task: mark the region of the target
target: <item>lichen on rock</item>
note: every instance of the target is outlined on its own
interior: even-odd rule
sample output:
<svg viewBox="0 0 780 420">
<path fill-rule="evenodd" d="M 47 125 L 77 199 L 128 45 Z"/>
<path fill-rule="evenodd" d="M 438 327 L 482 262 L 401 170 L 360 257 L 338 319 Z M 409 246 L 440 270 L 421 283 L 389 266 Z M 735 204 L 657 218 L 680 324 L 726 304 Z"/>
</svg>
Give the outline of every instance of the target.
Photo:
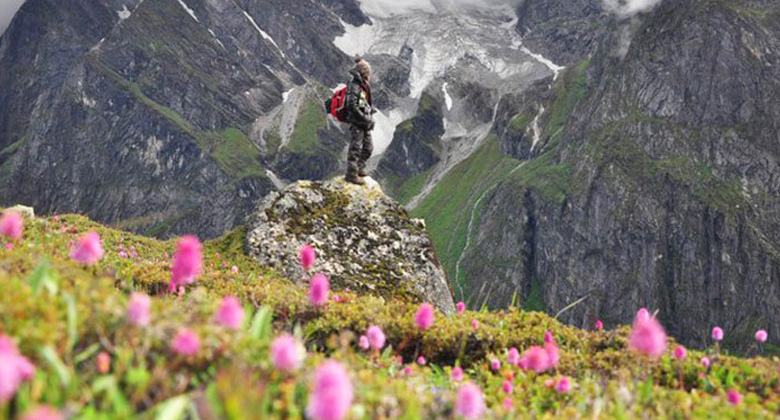
<svg viewBox="0 0 780 420">
<path fill-rule="evenodd" d="M 246 244 L 248 253 L 263 265 L 277 269 L 295 281 L 306 281 L 309 275 L 299 264 L 299 251 L 304 244 L 311 244 L 317 251 L 317 261 L 312 271 L 327 274 L 334 290 L 349 289 L 356 292 L 373 294 L 387 298 L 401 298 L 415 302 L 428 301 L 447 314 L 454 312 L 454 305 L 445 275 L 437 258 L 423 220 L 412 219 L 397 202 L 385 195 L 378 183 L 369 177 L 363 187 L 345 182 L 341 177 L 325 182 L 300 181 L 279 192 L 274 192 L 262 200 L 249 219 Z"/>
</svg>

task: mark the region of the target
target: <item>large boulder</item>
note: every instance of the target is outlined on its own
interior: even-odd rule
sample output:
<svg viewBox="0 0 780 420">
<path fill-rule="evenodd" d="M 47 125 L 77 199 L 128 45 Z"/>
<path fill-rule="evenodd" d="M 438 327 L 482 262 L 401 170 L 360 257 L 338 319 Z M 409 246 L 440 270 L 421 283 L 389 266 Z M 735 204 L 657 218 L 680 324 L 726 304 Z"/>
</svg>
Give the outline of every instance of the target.
<svg viewBox="0 0 780 420">
<path fill-rule="evenodd" d="M 247 236 L 247 251 L 262 264 L 276 269 L 298 282 L 308 277 L 299 264 L 299 251 L 304 244 L 310 244 L 317 250 L 317 260 L 312 272 L 321 272 L 329 277 L 334 290 L 348 289 L 356 292 L 374 294 L 388 298 L 396 297 L 416 302 L 428 301 L 447 315 L 455 311 L 452 295 L 423 221 L 410 218 L 404 208 L 384 194 L 377 182 L 367 177 L 365 187 L 346 183 L 341 177 L 327 182 L 300 181 L 279 192 L 275 192 L 266 197 L 250 217 Z"/>
</svg>

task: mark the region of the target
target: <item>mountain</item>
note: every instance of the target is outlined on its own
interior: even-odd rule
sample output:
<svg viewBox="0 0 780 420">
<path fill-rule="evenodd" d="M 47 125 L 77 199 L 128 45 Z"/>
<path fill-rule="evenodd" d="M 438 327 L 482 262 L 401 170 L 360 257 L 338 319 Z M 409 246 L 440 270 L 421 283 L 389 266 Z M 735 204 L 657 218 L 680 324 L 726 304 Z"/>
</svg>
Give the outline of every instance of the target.
<svg viewBox="0 0 780 420">
<path fill-rule="evenodd" d="M 211 238 L 240 223 L 256 201 L 280 185 L 277 176 L 291 179 L 327 176 L 337 170 L 344 141 L 341 129 L 330 124 L 319 110 L 320 90 L 341 81 L 350 61 L 331 41 L 341 30 L 341 21 L 359 24 L 366 20 L 353 1 L 333 1 L 314 4 L 305 0 L 279 2 L 178 0 L 131 1 L 105 0 L 30 0 L 24 4 L 0 40 L 0 171 L 3 181 L 0 193 L 3 202 L 24 202 L 46 212 L 80 212 L 125 228 L 163 236 L 192 231 Z"/>
<path fill-rule="evenodd" d="M 379 108 L 371 171 L 387 193 L 404 204 L 412 217 L 424 218 L 455 297 L 474 307 L 516 305 L 545 311 L 580 327 L 601 318 L 609 325 L 630 322 L 638 305 L 655 309 L 673 334 L 691 346 L 705 344 L 709 327 L 718 324 L 731 331 L 726 344 L 738 348 L 759 325 L 769 331 L 770 342 L 780 335 L 780 236 L 778 164 L 780 10 L 774 0 L 691 0 L 619 3 L 599 0 L 525 0 L 521 2 L 458 0 L 391 2 L 384 0 L 130 0 L 27 0 L 0 40 L 0 178 L 0 204 L 28 203 L 42 213 L 81 212 L 113 226 L 162 237 L 188 232 L 211 238 L 241 224 L 259 200 L 297 180 L 329 179 L 343 170 L 346 132 L 322 112 L 320 103 L 346 76 L 353 54 L 364 54 L 376 68 L 375 101 Z"/>
<path fill-rule="evenodd" d="M 548 96 L 524 98 L 519 127 L 524 126 L 539 108 L 545 110 L 538 122 L 542 146 L 523 167 L 495 187 L 476 210 L 475 224 L 468 232 L 473 243 L 464 253 L 461 268 L 467 295 L 495 306 L 507 305 L 516 290 L 530 306 L 557 312 L 576 304 L 560 316 L 568 322 L 586 326 L 598 317 L 612 324 L 630 319 L 633 307 L 644 306 L 659 310 L 659 317 L 669 325 L 671 333 L 690 344 L 703 345 L 709 341 L 709 327 L 720 324 L 732 332 L 728 345 L 745 346 L 759 325 L 779 335 L 780 263 L 780 223 L 778 201 L 780 111 L 776 99 L 780 93 L 780 9 L 775 2 L 666 1 L 641 19 L 612 22 L 617 27 L 588 58 L 573 62 Z M 550 51 L 561 51 L 557 35 L 547 40 Z M 521 137 L 503 135 L 504 141 L 525 140 Z M 534 7 L 530 0 L 523 7 Z"/>
</svg>

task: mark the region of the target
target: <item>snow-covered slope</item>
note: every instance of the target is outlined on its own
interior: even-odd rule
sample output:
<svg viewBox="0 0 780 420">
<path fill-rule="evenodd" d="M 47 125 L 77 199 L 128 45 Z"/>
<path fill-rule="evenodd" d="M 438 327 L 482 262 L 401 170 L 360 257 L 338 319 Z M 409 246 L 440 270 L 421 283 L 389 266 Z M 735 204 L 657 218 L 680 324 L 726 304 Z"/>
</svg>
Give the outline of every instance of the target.
<svg viewBox="0 0 780 420">
<path fill-rule="evenodd" d="M 433 171 L 420 195 L 411 201 L 410 206 L 414 206 L 452 168 L 476 150 L 490 132 L 493 121 L 475 118 L 473 110 L 462 102 L 469 98 L 475 86 L 479 86 L 492 98 L 488 106 L 492 111 L 503 95 L 522 92 L 533 81 L 559 72 L 562 68 L 543 56 L 533 52 L 524 46 L 514 27 L 517 21 L 515 10 L 506 3 L 468 0 L 439 0 L 419 1 L 361 0 L 362 11 L 371 18 L 372 24 L 356 26 L 343 22 L 345 33 L 334 40 L 334 44 L 348 55 L 398 56 L 404 48 L 411 48 L 412 52 L 409 80 L 410 97 L 397 102 L 394 108 L 382 110 L 378 117 L 379 126 L 375 134 L 375 165 L 392 141 L 397 124 L 415 115 L 417 101 L 425 90 L 436 85 L 443 96 L 445 133 L 442 139 L 443 150 L 440 162 Z"/>
</svg>

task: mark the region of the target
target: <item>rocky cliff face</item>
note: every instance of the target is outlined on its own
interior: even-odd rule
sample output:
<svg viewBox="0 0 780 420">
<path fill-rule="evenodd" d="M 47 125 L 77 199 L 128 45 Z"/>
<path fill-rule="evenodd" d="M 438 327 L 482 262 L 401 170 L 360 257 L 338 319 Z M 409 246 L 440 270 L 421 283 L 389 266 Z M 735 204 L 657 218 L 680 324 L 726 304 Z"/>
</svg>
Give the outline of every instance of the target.
<svg viewBox="0 0 780 420">
<path fill-rule="evenodd" d="M 377 183 L 368 177 L 366 186 L 356 186 L 338 178 L 327 182 L 300 181 L 280 192 L 270 194 L 253 213 L 248 226 L 247 251 L 262 264 L 283 271 L 288 278 L 306 280 L 308 275 L 299 264 L 299 252 L 303 245 L 310 244 L 315 248 L 317 255 L 316 263 L 312 270 L 328 275 L 334 288 L 338 290 L 346 289 L 388 297 L 393 296 L 412 300 L 429 302 L 446 314 L 454 313 L 455 308 L 445 275 L 437 259 L 423 220 L 411 219 L 400 205 L 385 195 Z"/>
<path fill-rule="evenodd" d="M 775 99 L 780 91 L 780 11 L 775 3 L 686 1 L 663 3 L 630 33 L 630 47 L 619 55 L 627 40 L 623 31 L 614 32 L 591 60 L 570 67 L 549 101 L 539 103 L 550 111 L 541 120 L 543 149 L 525 167 L 496 188 L 485 203 L 474 232 L 474 246 L 466 254 L 464 264 L 471 296 L 502 307 L 516 290 L 532 306 L 556 312 L 583 298 L 582 302 L 562 314 L 563 319 L 585 327 L 599 317 L 610 323 L 627 322 L 638 306 L 656 308 L 673 335 L 693 345 L 707 343 L 709 327 L 718 324 L 732 332 L 729 345 L 747 344 L 756 328 L 768 328 L 771 335 L 778 336 L 780 289 L 780 223 L 778 202 L 780 109 Z M 560 123 L 561 112 L 567 115 L 565 124 Z"/>
<path fill-rule="evenodd" d="M 339 128 L 330 125 L 319 105 L 325 86 L 338 83 L 349 66 L 349 59 L 330 42 L 343 30 L 339 19 L 359 25 L 367 20 L 353 0 L 335 0 L 316 4 L 306 1 L 155 0 L 151 1 L 78 0 L 74 2 L 28 0 L 0 41 L 0 171 L 3 181 L 0 192 L 2 203 L 24 202 L 47 212 L 84 212 L 101 221 L 156 235 L 190 232 L 213 237 L 240 223 L 256 201 L 282 185 L 278 178 L 326 177 L 338 169 L 344 144 Z M 295 95 L 287 93 L 298 87 L 302 91 Z"/>
</svg>

